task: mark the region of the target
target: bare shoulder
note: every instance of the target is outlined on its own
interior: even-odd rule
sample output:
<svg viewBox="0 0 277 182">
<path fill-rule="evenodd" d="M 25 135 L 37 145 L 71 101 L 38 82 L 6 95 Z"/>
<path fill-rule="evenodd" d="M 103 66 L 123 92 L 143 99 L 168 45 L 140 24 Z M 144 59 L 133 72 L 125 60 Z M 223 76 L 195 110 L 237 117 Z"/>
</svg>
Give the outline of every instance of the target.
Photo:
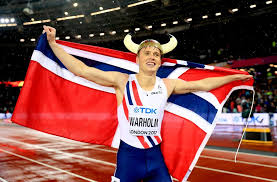
<svg viewBox="0 0 277 182">
<path fill-rule="evenodd" d="M 172 87 L 176 81 L 176 79 L 163 78 L 162 81 L 163 79 L 164 84 L 168 87 Z"/>
<path fill-rule="evenodd" d="M 171 95 L 175 87 L 176 81 L 176 79 L 162 78 L 164 79 L 162 79 L 167 89 L 168 97 Z"/>
<path fill-rule="evenodd" d="M 130 75 L 123 73 L 117 72 L 115 73 L 114 74 L 115 77 L 114 77 L 116 81 L 115 80 L 116 84 L 115 87 L 117 102 L 118 106 L 122 103 L 124 92 L 129 76 Z"/>
<path fill-rule="evenodd" d="M 117 72 L 118 74 L 119 81 L 123 82 L 127 82 L 128 81 L 129 75 L 125 73 Z"/>
<path fill-rule="evenodd" d="M 113 75 L 115 80 L 116 80 L 116 83 L 117 87 L 122 88 L 122 87 L 124 88 L 128 80 L 129 76 L 128 74 L 119 72 L 112 72 L 115 74 Z"/>
</svg>

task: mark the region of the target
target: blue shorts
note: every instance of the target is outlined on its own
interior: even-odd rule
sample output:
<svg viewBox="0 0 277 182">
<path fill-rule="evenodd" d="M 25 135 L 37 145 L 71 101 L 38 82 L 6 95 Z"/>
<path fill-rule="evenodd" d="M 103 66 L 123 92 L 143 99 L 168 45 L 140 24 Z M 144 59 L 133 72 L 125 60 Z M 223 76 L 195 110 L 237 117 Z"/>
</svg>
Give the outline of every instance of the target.
<svg viewBox="0 0 277 182">
<path fill-rule="evenodd" d="M 148 149 L 141 149 L 133 147 L 129 145 L 122 141 L 121 140 L 117 156 L 117 165 L 114 178 L 112 176 L 112 182 L 116 182 L 120 180 L 120 182 L 141 182 L 143 179 L 143 182 L 172 182 L 170 175 L 166 166 L 161 152 L 160 145 L 158 145 Z"/>
</svg>

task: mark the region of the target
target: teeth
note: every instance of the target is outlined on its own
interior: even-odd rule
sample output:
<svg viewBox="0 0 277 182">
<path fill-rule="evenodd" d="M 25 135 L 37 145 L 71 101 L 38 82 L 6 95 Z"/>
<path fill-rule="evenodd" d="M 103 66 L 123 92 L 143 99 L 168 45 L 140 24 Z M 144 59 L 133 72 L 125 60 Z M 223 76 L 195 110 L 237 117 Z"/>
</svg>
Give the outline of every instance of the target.
<svg viewBox="0 0 277 182">
<path fill-rule="evenodd" d="M 155 65 L 155 63 L 153 63 L 149 62 L 149 63 L 146 64 L 148 65 Z"/>
</svg>

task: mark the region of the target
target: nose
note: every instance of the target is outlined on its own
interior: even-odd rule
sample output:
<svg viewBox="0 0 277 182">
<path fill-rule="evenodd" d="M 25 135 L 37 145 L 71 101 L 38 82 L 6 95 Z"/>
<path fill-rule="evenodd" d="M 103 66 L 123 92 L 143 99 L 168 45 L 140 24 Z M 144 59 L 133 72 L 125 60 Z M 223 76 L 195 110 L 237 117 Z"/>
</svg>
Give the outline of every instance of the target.
<svg viewBox="0 0 277 182">
<path fill-rule="evenodd" d="M 154 60 L 155 59 L 155 55 L 153 53 L 149 55 L 150 58 Z"/>
</svg>

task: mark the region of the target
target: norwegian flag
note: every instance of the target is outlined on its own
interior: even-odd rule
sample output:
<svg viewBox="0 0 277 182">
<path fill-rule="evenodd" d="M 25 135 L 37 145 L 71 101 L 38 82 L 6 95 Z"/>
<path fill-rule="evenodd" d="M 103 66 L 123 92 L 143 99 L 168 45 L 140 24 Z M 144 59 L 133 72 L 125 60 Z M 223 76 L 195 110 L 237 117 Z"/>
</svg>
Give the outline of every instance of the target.
<svg viewBox="0 0 277 182">
<path fill-rule="evenodd" d="M 114 89 L 109 87 L 105 87 L 79 77 L 68 71 L 53 53 L 47 42 L 46 33 L 40 37 L 40 38 L 31 58 L 24 84 L 20 94 L 12 117 L 12 121 L 19 124 L 33 129 L 79 141 L 115 147 L 118 147 L 119 141 L 117 114 L 117 103 Z M 186 181 L 196 163 L 216 124 L 215 117 L 220 113 L 225 102 L 232 91 L 239 89 L 247 89 L 252 90 L 253 79 L 247 82 L 235 81 L 213 90 L 209 92 L 197 92 L 180 95 L 172 95 L 168 100 L 165 110 L 161 134 L 163 140 L 161 146 L 165 161 L 171 175 L 181 181 Z M 98 47 L 62 41 L 56 41 L 67 52 L 82 61 L 89 66 L 92 66 L 105 71 L 118 71 L 130 74 L 139 72 L 138 66 L 135 62 L 135 55 L 133 53 L 129 53 Z M 197 80 L 209 77 L 216 77 L 238 73 L 247 74 L 247 72 L 210 66 L 185 61 L 163 58 L 163 65 L 158 71 L 157 76 L 164 78 L 178 78 L 187 81 Z"/>
</svg>

